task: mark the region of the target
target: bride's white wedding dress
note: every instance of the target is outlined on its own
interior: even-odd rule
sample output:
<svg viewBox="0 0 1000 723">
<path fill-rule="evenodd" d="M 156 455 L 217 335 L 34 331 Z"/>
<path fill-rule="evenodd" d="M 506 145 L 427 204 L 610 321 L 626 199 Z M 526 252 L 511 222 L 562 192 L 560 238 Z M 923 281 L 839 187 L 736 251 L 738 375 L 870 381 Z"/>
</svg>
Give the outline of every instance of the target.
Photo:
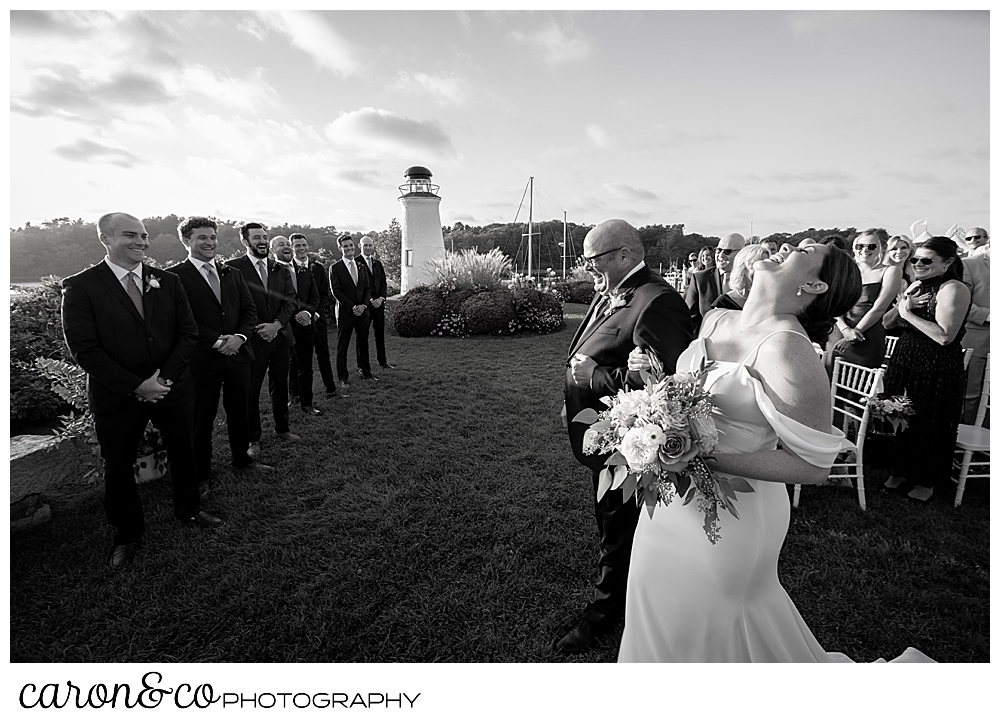
<svg viewBox="0 0 1000 723">
<path fill-rule="evenodd" d="M 754 494 L 738 494 L 736 505 L 740 520 L 720 510 L 721 539 L 713 546 L 703 530 L 704 516 L 695 501 L 685 507 L 676 497 L 668 506 L 656 505 L 652 517 L 642 511 L 635 535 L 628 580 L 625 625 L 618 662 L 851 662 L 845 655 L 824 652 L 777 579 L 777 561 L 789 524 L 790 506 L 785 484 L 750 479 Z M 829 466 L 841 450 L 850 446 L 839 429 L 831 434 L 816 431 L 778 412 L 760 383 L 747 368 L 756 355 L 759 344 L 743 363 L 717 361 L 708 372 L 706 387 L 713 394 L 718 408 L 714 418 L 720 434 L 719 452 L 744 453 L 775 449 L 778 441 L 815 466 Z M 706 355 L 705 338 L 698 338 L 681 354 L 676 370 L 696 371 Z M 916 662 L 931 660 L 911 647 L 897 661 Z"/>
</svg>

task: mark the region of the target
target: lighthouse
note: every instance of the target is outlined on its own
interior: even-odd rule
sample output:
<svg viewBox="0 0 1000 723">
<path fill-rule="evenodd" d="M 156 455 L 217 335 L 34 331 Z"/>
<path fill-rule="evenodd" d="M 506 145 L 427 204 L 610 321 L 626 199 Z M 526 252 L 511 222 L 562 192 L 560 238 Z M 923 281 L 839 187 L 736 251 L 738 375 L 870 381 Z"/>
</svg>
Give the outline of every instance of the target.
<svg viewBox="0 0 1000 723">
<path fill-rule="evenodd" d="M 433 259 L 443 257 L 445 252 L 439 208 L 441 199 L 437 194 L 439 186 L 431 183 L 432 174 L 426 167 L 412 166 L 405 171 L 406 182 L 399 187 L 402 210 L 401 281 L 401 294 L 419 285 L 429 283 L 434 279 L 426 264 Z"/>
</svg>

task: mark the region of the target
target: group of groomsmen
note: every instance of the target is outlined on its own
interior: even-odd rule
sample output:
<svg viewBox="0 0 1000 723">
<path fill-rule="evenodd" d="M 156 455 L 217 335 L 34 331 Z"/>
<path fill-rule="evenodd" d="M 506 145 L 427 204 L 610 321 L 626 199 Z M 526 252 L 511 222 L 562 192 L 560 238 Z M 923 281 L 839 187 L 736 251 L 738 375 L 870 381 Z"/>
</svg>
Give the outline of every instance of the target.
<svg viewBox="0 0 1000 723">
<path fill-rule="evenodd" d="M 289 387 L 305 415 L 321 416 L 324 412 L 313 404 L 313 354 L 317 359 L 327 398 L 341 397 L 331 366 L 325 310 L 336 299 L 338 332 L 336 366 L 341 389 L 349 388 L 348 349 L 353 335 L 358 372 L 363 379 L 376 381 L 369 362 L 369 327 L 375 329 L 377 362 L 384 368 L 393 368 L 386 359 L 384 334 L 387 279 L 371 238 L 362 237 L 359 250 L 349 233 L 337 239 L 343 256 L 328 269 L 308 257 L 308 239 L 300 233 L 269 238 L 265 225 L 250 221 L 239 228 L 244 254 L 221 265 L 216 259 L 218 222 L 208 217 L 191 217 L 179 223 L 178 234 L 189 255 L 185 261 L 161 271 L 142 263 L 150 241 L 141 220 L 124 213 L 111 213 L 99 218 L 96 230 L 108 254 L 100 263 L 64 280 L 62 310 L 64 336 L 75 361 L 88 373 L 88 396 L 105 467 L 105 512 L 116 532 L 107 562 L 114 570 L 129 566 L 140 548 L 146 525 L 133 474 L 133 464 L 146 425 L 151 419 L 163 435 L 172 485 L 175 517 L 187 523 L 208 528 L 222 526 L 224 520 L 202 508 L 212 477 L 212 435 L 221 395 L 234 469 L 270 472 L 276 468 L 261 461 L 262 428 L 259 399 L 266 375 L 277 439 L 292 443 L 302 439 L 289 429 Z"/>
</svg>

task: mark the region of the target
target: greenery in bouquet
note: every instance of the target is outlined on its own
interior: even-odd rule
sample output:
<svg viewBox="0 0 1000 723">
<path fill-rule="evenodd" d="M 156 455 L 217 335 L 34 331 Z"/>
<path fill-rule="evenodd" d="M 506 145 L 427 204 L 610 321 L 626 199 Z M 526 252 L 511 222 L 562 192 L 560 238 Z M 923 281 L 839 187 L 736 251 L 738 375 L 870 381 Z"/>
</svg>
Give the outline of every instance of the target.
<svg viewBox="0 0 1000 723">
<path fill-rule="evenodd" d="M 642 373 L 644 388 L 619 391 L 616 396 L 600 399 L 607 409 L 599 413 L 591 408 L 581 411 L 572 421 L 590 425 L 584 436 L 583 451 L 587 454 L 610 454 L 600 475 L 597 497 L 599 501 L 610 489 L 621 489 L 624 500 L 634 496 L 637 504 L 644 504 L 649 515 L 657 504 L 668 505 L 677 496 L 685 506 L 696 500 L 704 517 L 704 530 L 712 545 L 720 539 L 719 508 L 739 518 L 735 505 L 737 492 L 752 493 L 753 489 L 745 479 L 716 476 L 704 462 L 718 445 L 718 432 L 712 417 L 713 399 L 704 386 L 707 373 L 714 363 L 703 361 L 697 373 L 681 372 L 667 376 L 654 352 L 646 350 L 652 369 Z"/>
<path fill-rule="evenodd" d="M 915 412 L 912 402 L 904 390 L 902 394 L 888 397 L 884 394 L 879 394 L 869 397 L 867 404 L 872 418 L 888 423 L 896 434 L 906 429 L 908 425 L 908 417 L 912 416 Z"/>
</svg>

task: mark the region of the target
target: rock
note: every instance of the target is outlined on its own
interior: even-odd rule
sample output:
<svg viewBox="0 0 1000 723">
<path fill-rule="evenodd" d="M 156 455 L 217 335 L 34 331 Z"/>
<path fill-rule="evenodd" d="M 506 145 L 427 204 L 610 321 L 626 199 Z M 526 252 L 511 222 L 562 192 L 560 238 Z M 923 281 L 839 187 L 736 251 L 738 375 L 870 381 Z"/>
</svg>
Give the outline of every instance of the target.
<svg viewBox="0 0 1000 723">
<path fill-rule="evenodd" d="M 24 435 L 11 438 L 10 471 L 11 530 L 23 529 L 48 521 L 51 517 L 51 510 L 45 502 L 45 493 L 70 481 L 81 474 L 78 449 L 68 441 L 58 446 L 54 437 L 49 435 Z"/>
</svg>

